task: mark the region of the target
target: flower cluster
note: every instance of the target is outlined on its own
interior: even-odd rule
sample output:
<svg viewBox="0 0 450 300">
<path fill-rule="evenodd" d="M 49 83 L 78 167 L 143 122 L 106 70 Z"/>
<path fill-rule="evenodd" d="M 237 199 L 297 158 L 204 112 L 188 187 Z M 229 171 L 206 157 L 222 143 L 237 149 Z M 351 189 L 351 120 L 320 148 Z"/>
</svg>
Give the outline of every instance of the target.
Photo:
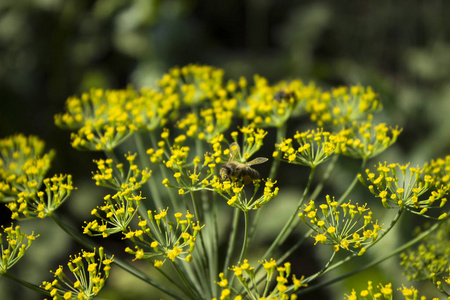
<svg viewBox="0 0 450 300">
<path fill-rule="evenodd" d="M 278 195 L 279 189 L 278 187 L 275 187 L 276 181 L 272 181 L 271 179 L 267 179 L 265 182 L 263 195 L 256 197 L 256 196 L 261 184 L 261 180 L 254 180 L 254 190 L 251 197 L 249 198 L 246 193 L 244 189 L 244 185 L 238 182 L 234 182 L 228 181 L 221 182 L 219 178 L 216 175 L 210 183 L 214 190 L 225 199 L 227 200 L 227 204 L 231 206 L 239 209 L 245 212 L 258 209 L 272 200 Z"/>
<path fill-rule="evenodd" d="M 26 136 L 18 134 L 0 140 L 0 201 L 6 202 L 18 200 L 18 193 L 33 194 L 39 191 L 45 176 L 49 168 L 54 155 L 54 150 L 44 154 L 45 142 L 35 136 Z"/>
<path fill-rule="evenodd" d="M 315 202 L 311 200 L 301 211 L 299 215 L 302 221 L 316 233 L 315 240 L 315 245 L 319 242 L 323 244 L 333 245 L 333 250 L 337 251 L 341 248 L 362 255 L 370 245 L 376 243 L 381 228 L 377 223 L 372 220 L 372 212 L 364 205 L 353 204 L 350 202 L 340 204 L 327 195 L 326 200 L 327 204 L 323 204 L 319 205 L 320 211 L 316 207 Z"/>
<path fill-rule="evenodd" d="M 450 183 L 450 155 L 449 155 L 444 158 L 439 158 L 426 163 L 423 165 L 424 174 L 432 176 L 437 182 L 437 184 L 449 185 Z"/>
<path fill-rule="evenodd" d="M 3 234 L 0 233 L 0 248 L 1 252 L 0 269 L 0 276 L 8 271 L 13 265 L 17 263 L 31 245 L 35 238 L 40 235 L 34 236 L 33 234 L 27 235 L 21 232 L 20 226 L 15 226 L 11 225 L 10 227 L 3 227 Z M 3 235 L 6 235 L 6 240 L 3 239 Z M 25 245 L 24 239 L 28 240 Z"/>
<path fill-rule="evenodd" d="M 126 231 L 130 223 L 136 214 L 139 207 L 140 201 L 144 198 L 140 195 L 136 195 L 126 192 L 120 192 L 120 191 L 112 196 L 109 194 L 104 197 L 105 201 L 103 206 L 100 206 L 92 210 L 91 213 L 101 220 L 100 224 L 96 219 L 90 222 L 86 222 L 83 233 L 93 236 L 94 235 L 100 235 L 105 238 L 112 234 Z"/>
<path fill-rule="evenodd" d="M 221 149 L 215 154 L 205 153 L 203 160 L 198 156 L 193 157 L 192 163 L 187 160 L 190 153 L 190 147 L 184 145 L 186 139 L 186 135 L 180 135 L 174 138 L 173 143 L 169 137 L 169 130 L 166 129 L 161 135 L 162 139 L 157 144 L 158 148 L 149 148 L 146 153 L 149 155 L 151 163 L 157 163 L 163 165 L 163 169 L 168 169 L 172 171 L 172 180 L 167 176 L 163 179 L 162 183 L 167 187 L 178 189 L 179 194 L 183 194 L 187 192 L 191 192 L 203 189 L 208 185 L 208 179 L 215 174 L 216 161 L 220 163 L 220 159 L 216 158 L 221 156 Z"/>
<path fill-rule="evenodd" d="M 383 205 L 387 208 L 404 208 L 414 213 L 425 215 L 429 209 L 436 208 L 440 208 L 448 201 L 445 197 L 448 192 L 448 185 L 443 184 L 433 176 L 424 174 L 424 169 L 417 167 L 409 167 L 409 164 L 404 165 L 396 164 L 390 164 L 384 163 L 379 163 L 376 172 L 373 172 L 368 169 L 366 170 L 367 178 L 366 182 L 362 175 L 358 175 L 360 180 L 376 197 L 381 199 Z M 444 218 L 447 214 L 443 213 L 438 218 Z"/>
<path fill-rule="evenodd" d="M 375 288 L 370 280 L 369 281 L 367 289 L 360 291 L 359 294 L 353 289 L 350 295 L 345 294 L 344 300 L 378 300 L 383 299 L 390 300 L 394 299 L 394 291 L 392 288 L 392 284 L 390 283 L 384 284 L 386 285 L 378 284 Z M 419 299 L 419 294 L 418 290 L 414 287 L 408 288 L 404 285 L 398 289 L 401 293 L 405 300 L 414 300 Z M 420 298 L 422 300 L 426 300 L 426 297 L 422 296 Z"/>
<path fill-rule="evenodd" d="M 444 288 L 444 282 L 447 286 L 450 286 L 450 277 L 448 277 L 450 273 L 450 242 L 448 238 L 450 231 L 450 223 L 447 219 L 438 229 L 429 235 L 426 236 L 418 246 L 409 249 L 400 255 L 402 265 L 404 269 L 404 274 L 407 276 L 408 280 L 431 280 L 436 287 L 442 292 L 450 296 L 450 290 L 446 291 Z"/>
<path fill-rule="evenodd" d="M 229 99 L 225 90 L 220 90 L 214 98 L 209 102 L 204 104 L 200 109 L 193 109 L 194 112 L 189 113 L 183 118 L 178 121 L 176 125 L 178 128 L 185 131 L 187 136 L 191 138 L 196 138 L 209 141 L 216 136 L 226 131 L 230 127 L 234 113 L 237 106 L 237 100 L 233 98 Z"/>
<path fill-rule="evenodd" d="M 291 138 L 284 139 L 280 144 L 276 144 L 276 149 L 273 154 L 274 157 L 277 157 L 289 163 L 307 166 L 314 168 L 325 161 L 335 152 L 339 138 L 335 135 L 321 129 L 316 130 L 309 130 L 300 133 L 298 132 Z M 293 145 L 293 139 L 296 140 L 299 146 L 297 147 Z"/>
<path fill-rule="evenodd" d="M 240 128 L 240 132 L 244 135 L 243 136 L 244 143 L 242 147 L 242 153 L 240 148 L 236 149 L 238 153 L 238 159 L 242 161 L 243 160 L 247 160 L 254 154 L 262 147 L 264 139 L 268 132 L 260 128 L 256 129 L 252 126 L 248 126 Z M 238 144 L 238 139 L 239 133 L 236 131 L 231 132 L 231 136 L 235 143 Z M 232 154 L 224 150 L 224 155 Z M 230 152 L 232 149 L 229 149 Z"/>
<path fill-rule="evenodd" d="M 67 264 L 70 271 L 73 275 L 74 279 L 66 275 L 63 270 L 63 266 L 59 266 L 57 270 L 53 272 L 55 278 L 52 282 L 44 281 L 42 287 L 49 292 L 53 300 L 66 300 L 71 299 L 86 300 L 93 299 L 98 294 L 105 284 L 105 280 L 109 277 L 110 271 L 110 266 L 113 261 L 113 257 L 107 258 L 102 247 L 100 247 L 97 255 L 96 251 L 90 252 L 83 251 L 77 255 L 71 257 L 69 263 Z"/>
<path fill-rule="evenodd" d="M 132 270 L 125 262 L 119 262 L 126 270 L 177 299 L 295 299 L 309 283 L 341 264 L 332 262 L 341 250 L 346 258 L 342 263 L 365 252 L 382 238 L 395 224 L 404 209 L 442 221 L 448 216 L 444 213 L 430 215 L 431 208 L 440 208 L 445 204 L 450 182 L 450 157 L 431 161 L 421 169 L 395 164 L 379 164 L 376 172 L 368 170 L 358 177 L 386 207 L 399 209 L 389 228 L 383 231 L 367 203 L 344 202 L 328 196 L 320 203 L 315 200 L 324 185 L 320 181 L 316 189 L 312 189 L 314 169 L 333 155 L 343 155 L 362 159 L 363 163 L 390 147 L 397 139 L 402 130 L 373 122 L 372 114 L 382 107 L 373 89 L 360 86 L 342 87 L 323 92 L 312 83 L 306 84 L 299 80 L 282 81 L 272 86 L 266 78 L 256 75 L 249 81 L 245 78 L 225 81 L 223 69 L 199 65 L 188 65 L 172 69 L 159 80 L 154 88 L 115 90 L 96 89 L 67 99 L 65 112 L 55 116 L 55 125 L 72 131 L 71 142 L 73 148 L 105 152 L 106 158 L 94 160 L 98 168 L 91 174 L 96 185 L 114 190 L 91 211 L 92 219 L 84 223 L 83 234 L 105 237 L 120 232 L 126 244 L 125 251 L 135 260 L 148 261 L 164 277 L 174 290 Z M 263 206 L 278 196 L 279 190 L 275 176 L 282 161 L 310 167 L 312 173 L 298 204 L 299 214 L 294 210 L 262 257 L 269 258 L 276 254 L 301 220 L 309 229 L 316 243 L 331 245 L 332 257 L 321 270 L 308 278 L 292 275 L 290 263 L 279 264 L 273 259 L 261 261 L 256 268 L 243 258 L 251 246 Z M 44 143 L 37 138 L 18 135 L 0 141 L 0 200 L 6 202 L 14 219 L 48 216 L 65 201 L 73 189 L 71 175 L 62 175 L 46 178 L 54 152 L 44 153 Z M 103 247 L 92 253 L 83 251 L 70 259 L 68 266 L 72 274 L 64 274 L 62 265 L 54 273 L 55 279 L 41 285 L 53 299 L 93 299 L 104 285 L 113 261 L 104 254 Z M 442 292 L 444 283 L 450 283 L 443 275 L 449 269 L 447 245 L 430 238 L 417 249 L 402 256 L 404 267 L 421 272 L 407 271 L 411 278 L 430 278 Z M 0 274 L 5 273 L 24 253 L 36 236 L 22 234 L 19 227 L 4 229 L 8 246 L 1 238 L 2 254 Z M 391 284 L 374 286 L 369 282 L 368 288 L 358 294 L 353 290 L 347 299 L 392 299 L 393 291 Z M 319 128 L 288 135 L 290 121 L 308 112 L 310 118 Z M 227 220 L 229 212 L 234 214 L 230 224 L 230 242 L 226 251 L 222 251 L 223 241 L 222 219 Z M 269 165 L 268 158 L 257 156 L 263 145 L 273 152 L 269 178 L 258 173 Z M 136 160 L 137 154 L 130 152 L 121 157 L 125 147 L 117 147 L 134 135 L 140 161 Z M 404 287 L 400 290 L 407 299 L 418 296 L 417 290 Z M 286 256 L 293 253 L 305 239 L 301 238 L 298 243 L 287 245 Z M 267 145 L 267 133 L 276 130 L 276 145 Z M 74 232 L 53 214 L 52 219 L 75 237 Z M 213 282 L 222 261 L 224 265 L 219 282 Z M 147 204 L 142 186 L 147 183 L 150 195 Z M 345 199 L 354 187 L 355 180 L 340 199 Z M 225 209 L 218 214 L 225 201 L 234 209 Z M 167 273 L 164 264 L 173 266 L 174 273 Z M 444 240 L 449 232 L 445 231 L 435 238 Z M 170 204 L 175 208 L 174 214 L 168 214 Z M 177 281 L 170 276 L 176 273 L 181 281 Z M 323 177 L 331 174 L 333 163 Z M 310 196 L 312 200 L 306 205 L 304 199 Z M 239 219 L 243 211 L 244 223 Z M 234 261 L 240 249 L 240 258 Z M 253 217 L 251 210 L 258 210 Z M 242 244 L 235 241 L 242 237 Z"/>
<path fill-rule="evenodd" d="M 321 93 L 319 97 L 314 97 L 307 102 L 306 109 L 309 114 L 312 121 L 317 123 L 321 127 L 325 125 L 330 124 L 336 127 L 346 127 L 354 121 L 367 121 L 372 119 L 372 113 L 381 109 L 381 103 L 371 87 L 364 88 L 364 87 L 358 85 L 348 88 L 343 86 L 335 88 L 330 92 Z"/>
<path fill-rule="evenodd" d="M 85 93 L 78 97 L 74 96 L 69 98 L 66 103 L 67 112 L 63 114 L 59 114 L 55 116 L 55 124 L 60 127 L 78 131 L 71 134 L 72 147 L 80 149 L 86 149 L 96 151 L 103 150 L 110 151 L 127 139 L 133 132 L 137 130 L 137 126 L 132 122 L 130 112 L 125 108 L 132 109 L 131 103 L 138 97 L 137 93 L 132 89 L 122 90 L 110 90 L 104 91 L 100 89 L 92 89 L 89 93 Z"/>
<path fill-rule="evenodd" d="M 307 101 L 319 95 L 320 91 L 316 88 L 314 84 L 305 85 L 301 80 L 294 80 L 290 82 L 281 82 L 274 86 L 270 86 L 267 79 L 256 74 L 254 77 L 254 87 L 249 90 L 251 91 L 240 94 L 245 97 L 238 96 L 240 108 L 239 115 L 244 119 L 249 121 L 259 127 L 280 127 L 293 115 L 301 114 L 304 110 Z M 243 89 L 247 86 L 246 81 L 241 79 L 238 85 Z"/>
<path fill-rule="evenodd" d="M 339 143 L 339 148 L 335 151 L 339 154 L 356 158 L 369 159 L 379 154 L 384 151 L 396 141 L 401 131 L 399 128 L 388 128 L 386 124 L 383 123 L 375 125 L 370 122 L 357 123 L 353 122 L 350 127 L 342 130 L 339 133 L 344 142 Z"/>
<path fill-rule="evenodd" d="M 108 159 L 104 160 L 102 159 L 93 161 L 97 164 L 98 170 L 94 173 L 93 178 L 98 186 L 103 186 L 114 190 L 121 191 L 122 195 L 131 193 L 141 188 L 141 186 L 151 177 L 151 172 L 147 168 L 141 171 L 138 167 L 138 165 L 134 163 L 137 154 L 133 154 L 128 153 L 125 157 L 129 164 L 128 172 L 124 172 L 123 164 L 121 162 L 113 167 L 113 159 Z"/>
<path fill-rule="evenodd" d="M 223 79 L 224 71 L 210 66 L 198 65 L 191 64 L 186 66 L 173 68 L 166 74 L 162 78 L 158 83 L 159 87 L 168 95 L 173 94 L 179 95 L 183 104 L 190 106 L 196 106 L 201 103 L 212 99 L 217 95 L 221 93 L 223 88 Z"/>
<path fill-rule="evenodd" d="M 128 247 L 124 251 L 135 256 L 135 259 L 146 259 L 152 262 L 155 267 L 161 267 L 167 258 L 173 262 L 177 259 L 181 259 L 187 261 L 191 261 L 192 257 L 191 253 L 194 251 L 196 239 L 199 232 L 204 226 L 200 226 L 199 222 L 193 222 L 194 215 L 187 212 L 183 218 L 183 214 L 178 212 L 174 214 L 175 222 L 170 221 L 167 215 L 167 208 L 159 213 L 148 211 L 148 220 L 140 220 L 138 226 L 141 228 L 134 231 L 130 229 L 124 233 L 125 239 L 129 240 L 135 244 L 134 250 Z M 162 256 L 163 260 L 155 259 Z"/>
<path fill-rule="evenodd" d="M 166 125 L 171 120 L 175 119 L 178 114 L 178 109 L 180 105 L 179 95 L 175 94 L 165 94 L 154 89 L 143 88 L 138 97 L 132 99 L 125 104 L 124 109 L 131 115 L 130 119 L 138 129 L 151 132 Z M 133 124 L 129 126 L 133 129 Z"/>
<path fill-rule="evenodd" d="M 265 284 L 264 285 L 262 291 L 259 290 L 255 274 L 255 268 L 250 266 L 247 259 L 245 260 L 237 266 L 232 266 L 231 269 L 241 285 L 243 292 L 236 292 L 238 289 L 232 287 L 228 280 L 225 277 L 223 273 L 219 274 L 220 281 L 216 283 L 222 288 L 220 300 L 245 299 L 244 296 L 249 296 L 253 299 L 296 300 L 298 296 L 293 293 L 302 287 L 306 287 L 308 285 L 303 282 L 304 276 L 298 279 L 295 275 L 291 275 L 291 264 L 288 262 L 279 267 L 274 259 L 270 259 L 269 261 L 260 261 L 266 272 Z M 270 283 L 276 274 L 276 285 L 270 292 Z M 292 284 L 288 285 L 290 277 Z"/>
<path fill-rule="evenodd" d="M 72 175 L 64 175 L 56 175 L 51 178 L 47 178 L 43 180 L 44 186 L 45 186 L 44 191 L 34 192 L 32 193 L 22 192 L 18 194 L 18 199 L 5 205 L 12 211 L 11 218 L 17 220 L 35 218 L 44 218 L 51 215 L 70 195 L 74 188 L 72 184 Z"/>
<path fill-rule="evenodd" d="M 129 224 L 136 214 L 141 200 L 145 198 L 140 195 L 134 193 L 151 177 L 151 172 L 146 169 L 141 171 L 135 163 L 136 155 L 128 153 L 125 157 L 130 166 L 126 173 L 122 163 L 114 165 L 112 159 L 101 160 L 93 160 L 97 164 L 98 170 L 92 175 L 97 185 L 106 187 L 118 191 L 113 195 L 108 194 L 104 198 L 104 205 L 94 209 L 90 212 L 102 221 L 100 223 L 96 220 L 89 222 L 84 226 L 84 234 L 93 235 L 100 235 L 107 237 L 112 234 L 126 231 Z"/>
</svg>

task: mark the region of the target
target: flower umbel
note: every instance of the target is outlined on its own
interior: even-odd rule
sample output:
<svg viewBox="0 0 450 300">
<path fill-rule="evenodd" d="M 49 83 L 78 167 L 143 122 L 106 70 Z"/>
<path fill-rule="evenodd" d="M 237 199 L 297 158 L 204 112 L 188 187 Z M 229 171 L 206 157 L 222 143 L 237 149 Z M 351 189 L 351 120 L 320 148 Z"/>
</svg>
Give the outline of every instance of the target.
<svg viewBox="0 0 450 300">
<path fill-rule="evenodd" d="M 45 143 L 36 136 L 26 136 L 19 134 L 0 140 L 0 201 L 5 202 L 15 201 L 19 198 L 18 193 L 32 194 L 36 193 L 41 187 L 46 174 L 50 166 L 55 153 L 54 151 L 43 154 Z"/>
<path fill-rule="evenodd" d="M 401 299 L 394 296 L 394 291 L 390 282 L 384 285 L 380 284 L 379 283 L 375 288 L 370 280 L 368 283 L 367 289 L 360 291 L 359 294 L 353 289 L 350 295 L 345 294 L 344 299 L 347 300 L 377 300 L 384 299 L 388 300 L 397 299 Z M 419 291 L 413 287 L 409 288 L 403 285 L 402 287 L 397 289 L 402 293 L 403 299 L 408 300 L 414 300 L 419 299 L 424 300 L 428 299 L 425 296 L 419 297 Z M 432 299 L 437 299 L 436 297 Z"/>
<path fill-rule="evenodd" d="M 136 195 L 126 192 L 120 192 L 120 191 L 112 196 L 108 195 L 104 197 L 104 205 L 96 208 L 91 211 L 91 214 L 96 216 L 97 218 L 101 219 L 101 224 L 96 220 L 90 222 L 86 222 L 83 233 L 93 236 L 100 235 L 105 238 L 112 234 L 126 231 L 128 226 L 136 214 L 139 207 L 140 201 L 144 198 L 140 195 Z M 99 213 L 102 212 L 102 215 Z"/>
<path fill-rule="evenodd" d="M 123 164 L 121 163 L 113 166 L 113 159 L 99 160 L 94 160 L 98 167 L 98 170 L 93 174 L 93 178 L 98 186 L 102 186 L 123 192 L 121 194 L 129 194 L 141 188 L 142 185 L 147 182 L 151 175 L 151 172 L 147 168 L 141 171 L 135 163 L 136 154 L 132 154 L 128 153 L 125 157 L 130 165 L 128 171 L 129 172 L 124 172 Z"/>
<path fill-rule="evenodd" d="M 52 282 L 44 281 L 41 286 L 46 290 L 49 291 L 54 300 L 63 300 L 71 299 L 88 300 L 93 299 L 100 291 L 103 287 L 107 278 L 109 277 L 111 267 L 110 266 L 113 261 L 112 257 L 108 258 L 104 252 L 102 247 L 100 247 L 97 255 L 96 250 L 89 252 L 83 251 L 71 258 L 67 265 L 73 276 L 67 276 L 63 271 L 63 266 L 59 266 L 57 270 L 53 272 L 55 278 Z"/>
<path fill-rule="evenodd" d="M 376 242 L 381 228 L 377 223 L 372 220 L 372 212 L 364 205 L 352 204 L 351 202 L 339 204 L 327 195 L 326 200 L 327 204 L 323 204 L 319 205 L 320 210 L 316 208 L 316 202 L 312 201 L 300 210 L 299 216 L 304 223 L 317 233 L 314 237 L 317 245 L 318 241 L 323 244 L 333 245 L 334 251 L 338 251 L 340 248 L 362 255 L 370 245 Z"/>
<path fill-rule="evenodd" d="M 21 232 L 20 226 L 12 226 L 6 228 L 2 226 L 3 234 L 0 234 L 0 248 L 1 252 L 0 269 L 0 276 L 8 271 L 13 265 L 17 263 L 27 250 L 38 235 L 35 236 L 34 233 L 27 235 Z M 3 238 L 4 234 L 6 237 L 5 241 Z M 25 238 L 27 241 L 25 245 Z"/>
<path fill-rule="evenodd" d="M 383 165 L 379 162 L 376 173 L 366 169 L 367 178 L 367 182 L 363 179 L 362 175 L 358 176 L 360 180 L 378 199 L 379 197 L 386 208 L 404 208 L 411 212 L 425 216 L 430 209 L 440 209 L 447 201 L 445 197 L 448 192 L 448 185 L 443 184 L 430 175 L 425 175 L 423 169 L 419 167 L 409 167 L 409 164 L 405 165 L 395 164 L 387 164 L 386 161 Z M 441 219 L 447 215 L 445 213 L 439 216 Z"/>
<path fill-rule="evenodd" d="M 276 149 L 273 155 L 274 157 L 278 157 L 284 161 L 289 163 L 307 166 L 314 168 L 318 165 L 327 160 L 336 150 L 338 141 L 337 136 L 329 132 L 323 131 L 323 129 L 316 130 L 308 130 L 301 133 L 297 132 L 293 137 L 297 142 L 299 146 L 298 148 L 294 147 L 292 138 L 284 139 L 280 144 L 276 144 Z"/>
<path fill-rule="evenodd" d="M 394 143 L 396 142 L 397 138 L 401 132 L 401 129 L 395 128 L 388 128 L 386 124 L 383 123 L 375 125 L 370 122 L 359 123 L 353 122 L 350 128 L 344 129 L 338 133 L 345 143 L 339 143 L 339 148 L 335 151 L 339 154 L 356 158 L 370 159 L 381 153 Z"/>
<path fill-rule="evenodd" d="M 138 97 L 137 93 L 132 89 L 122 90 L 112 90 L 92 89 L 89 93 L 85 93 L 78 97 L 74 96 L 69 98 L 66 103 L 66 113 L 55 115 L 55 124 L 59 127 L 78 131 L 71 134 L 72 146 L 78 149 L 83 149 L 97 151 L 103 150 L 110 151 L 123 142 L 137 130 L 137 126 L 131 119 L 131 110 L 133 106 L 129 103 Z"/>
<path fill-rule="evenodd" d="M 310 115 L 311 120 L 315 122 L 320 126 L 331 124 L 338 128 L 343 128 L 355 121 L 368 121 L 372 120 L 372 113 L 381 109 L 381 103 L 371 87 L 364 88 L 364 87 L 358 85 L 348 88 L 343 86 L 335 88 L 330 92 L 325 92 L 320 95 L 320 97 L 314 97 L 307 102 L 306 109 Z"/>
<path fill-rule="evenodd" d="M 17 220 L 35 218 L 44 218 L 51 215 L 70 195 L 74 188 L 72 184 L 72 175 L 60 175 L 56 175 L 51 178 L 47 178 L 43 180 L 45 187 L 44 191 L 35 192 L 29 193 L 25 191 L 18 194 L 18 199 L 5 205 L 12 211 L 12 218 Z"/>
<path fill-rule="evenodd" d="M 195 248 L 196 237 L 198 233 L 204 226 L 200 226 L 199 223 L 192 220 L 194 216 L 188 212 L 184 216 L 180 213 L 174 213 L 175 222 L 171 222 L 166 210 L 160 210 L 160 213 L 148 211 L 148 221 L 140 219 L 139 225 L 140 229 L 134 231 L 130 229 L 124 233 L 125 239 L 128 239 L 135 244 L 134 250 L 128 247 L 124 251 L 135 256 L 135 259 L 146 259 L 153 263 L 156 267 L 161 267 L 164 262 L 168 259 L 173 262 L 177 259 L 181 259 L 190 262 L 192 259 L 192 254 Z M 152 260 L 158 257 L 162 257 L 164 261 Z"/>
<path fill-rule="evenodd" d="M 291 276 L 291 264 L 288 262 L 278 266 L 274 259 L 266 260 L 258 262 L 263 266 L 266 273 L 266 276 L 261 291 L 258 287 L 255 275 L 255 268 L 250 266 L 249 262 L 245 259 L 242 263 L 241 261 L 238 266 L 232 266 L 230 269 L 234 274 L 245 291 L 242 295 L 236 292 L 237 289 L 231 286 L 223 273 L 219 274 L 220 281 L 216 283 L 222 288 L 221 296 L 220 299 L 244 299 L 241 297 L 249 296 L 253 299 L 268 299 L 291 300 L 297 299 L 297 295 L 293 293 L 302 287 L 306 287 L 308 285 L 303 282 L 304 276 L 299 279 L 294 275 Z M 275 276 L 277 284 L 270 291 L 270 283 Z M 289 285 L 289 278 L 291 279 L 291 283 Z"/>
<path fill-rule="evenodd" d="M 442 292 L 448 296 L 450 296 L 450 281 L 448 276 L 450 276 L 450 259 L 450 242 L 448 239 L 450 232 L 450 222 L 447 218 L 436 231 L 425 237 L 421 243 L 418 246 L 412 247 L 400 255 L 402 265 L 404 269 L 404 273 L 410 281 L 415 280 L 429 280 Z"/>
</svg>

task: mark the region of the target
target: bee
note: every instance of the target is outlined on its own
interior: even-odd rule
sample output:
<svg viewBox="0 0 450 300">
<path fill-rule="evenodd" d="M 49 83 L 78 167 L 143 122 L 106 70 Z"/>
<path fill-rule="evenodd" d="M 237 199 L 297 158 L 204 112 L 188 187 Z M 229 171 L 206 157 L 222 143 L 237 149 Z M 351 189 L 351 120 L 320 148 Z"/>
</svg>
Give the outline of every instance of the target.
<svg viewBox="0 0 450 300">
<path fill-rule="evenodd" d="M 240 152 L 240 147 L 235 141 L 229 146 L 230 154 L 229 161 L 221 167 L 220 172 L 221 179 L 225 181 L 227 180 L 234 181 L 242 180 L 243 184 L 249 184 L 254 180 L 260 178 L 260 173 L 249 166 L 263 163 L 267 161 L 268 159 L 264 157 L 259 157 L 245 163 L 241 163 L 235 160 Z"/>
<path fill-rule="evenodd" d="M 274 101 L 278 102 L 282 102 L 284 101 L 289 102 L 291 98 L 295 100 L 296 98 L 296 96 L 294 92 L 286 90 L 281 90 L 276 93 L 275 93 L 274 97 Z"/>
</svg>

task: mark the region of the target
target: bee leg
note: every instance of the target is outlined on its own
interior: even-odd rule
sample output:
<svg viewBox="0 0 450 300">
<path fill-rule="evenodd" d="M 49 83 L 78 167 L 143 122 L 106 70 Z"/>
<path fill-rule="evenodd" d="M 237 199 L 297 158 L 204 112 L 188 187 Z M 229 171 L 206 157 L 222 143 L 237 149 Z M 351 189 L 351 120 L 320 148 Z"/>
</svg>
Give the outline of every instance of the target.
<svg viewBox="0 0 450 300">
<path fill-rule="evenodd" d="M 243 183 L 246 185 L 252 182 L 253 180 L 249 175 L 245 175 L 244 177 L 243 175 Z"/>
</svg>

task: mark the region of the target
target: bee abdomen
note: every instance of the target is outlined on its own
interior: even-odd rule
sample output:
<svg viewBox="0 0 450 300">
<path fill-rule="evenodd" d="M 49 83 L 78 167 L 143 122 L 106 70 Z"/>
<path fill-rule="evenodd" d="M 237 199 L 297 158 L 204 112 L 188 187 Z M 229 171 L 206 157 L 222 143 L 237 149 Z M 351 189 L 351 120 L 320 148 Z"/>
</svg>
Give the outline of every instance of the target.
<svg viewBox="0 0 450 300">
<path fill-rule="evenodd" d="M 259 172 L 251 168 L 245 168 L 247 169 L 243 169 L 245 170 L 245 174 L 249 176 L 253 179 L 259 179 L 260 177 L 260 176 Z"/>
</svg>

